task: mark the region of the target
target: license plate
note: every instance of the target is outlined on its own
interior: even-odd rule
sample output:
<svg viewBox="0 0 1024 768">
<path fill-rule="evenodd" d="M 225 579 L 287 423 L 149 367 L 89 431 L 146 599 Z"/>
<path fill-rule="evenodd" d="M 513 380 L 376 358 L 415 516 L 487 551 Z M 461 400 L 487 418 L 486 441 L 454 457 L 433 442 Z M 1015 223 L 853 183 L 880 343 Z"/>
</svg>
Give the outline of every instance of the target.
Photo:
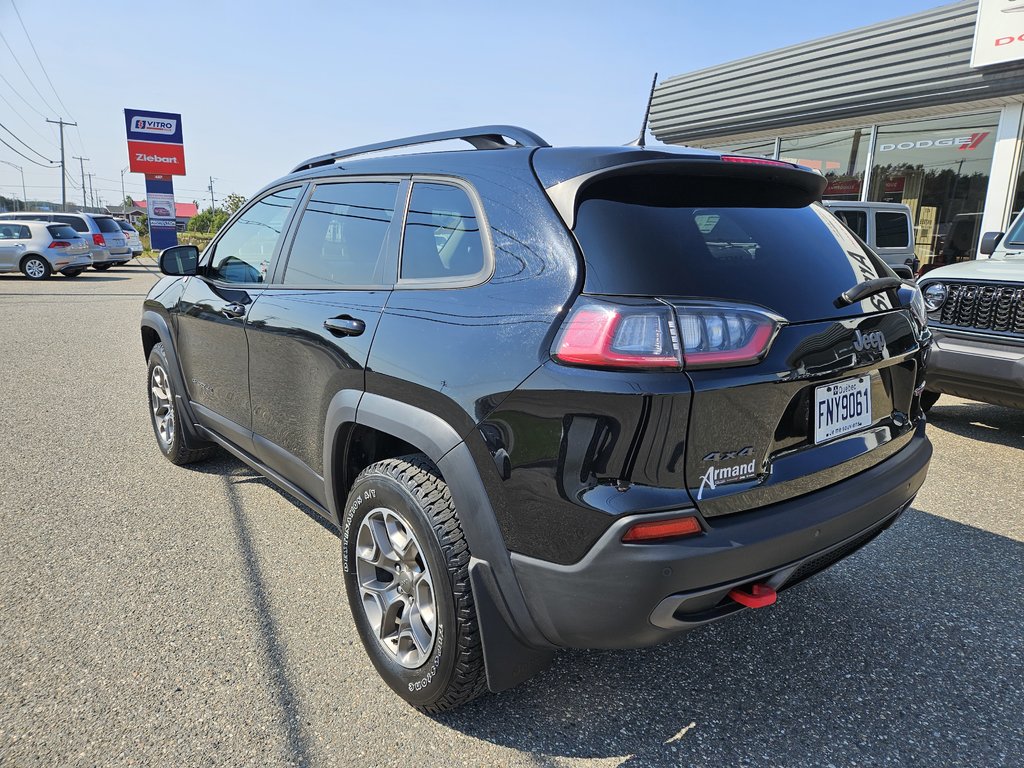
<svg viewBox="0 0 1024 768">
<path fill-rule="evenodd" d="M 870 376 L 867 375 L 844 380 L 815 388 L 814 421 L 814 443 L 818 444 L 868 427 L 872 425 L 871 396 L 871 385 Z"/>
</svg>

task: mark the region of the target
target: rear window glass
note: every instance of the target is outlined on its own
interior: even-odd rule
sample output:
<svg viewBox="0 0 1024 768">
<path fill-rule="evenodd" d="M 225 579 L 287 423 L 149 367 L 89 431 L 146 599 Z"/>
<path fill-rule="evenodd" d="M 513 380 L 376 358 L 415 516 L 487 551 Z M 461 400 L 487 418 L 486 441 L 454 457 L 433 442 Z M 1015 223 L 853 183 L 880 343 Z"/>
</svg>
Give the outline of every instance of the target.
<svg viewBox="0 0 1024 768">
<path fill-rule="evenodd" d="M 78 238 L 78 233 L 73 228 L 67 225 L 55 224 L 47 226 L 47 228 L 51 236 L 55 238 Z"/>
<path fill-rule="evenodd" d="M 892 307 L 886 296 L 873 297 L 857 305 L 837 309 L 833 304 L 838 295 L 864 280 L 890 274 L 878 258 L 863 249 L 834 216 L 819 205 L 800 207 L 732 207 L 721 189 L 708 200 L 715 205 L 693 206 L 695 180 L 662 177 L 642 183 L 594 185 L 580 204 L 575 231 L 586 261 L 585 291 L 596 294 L 684 297 L 751 303 L 771 309 L 793 322 L 856 314 Z"/>
<path fill-rule="evenodd" d="M 868 237 L 867 234 L 867 216 L 865 211 L 855 210 L 837 210 L 833 213 L 859 237 L 866 242 Z"/>
<path fill-rule="evenodd" d="M 106 217 L 97 217 L 95 220 L 101 232 L 106 233 L 114 233 L 121 234 L 121 229 L 114 219 Z"/>
<path fill-rule="evenodd" d="M 135 232 L 135 230 L 128 222 L 120 220 L 115 220 L 120 229 L 127 233 Z"/>
<path fill-rule="evenodd" d="M 891 247 L 909 247 L 909 228 L 908 217 L 903 212 L 876 212 L 875 222 L 876 226 L 876 247 L 882 248 Z"/>
<path fill-rule="evenodd" d="M 89 232 L 89 226 L 83 218 L 78 216 L 58 215 L 54 215 L 54 221 L 60 222 L 68 224 L 77 232 Z"/>
</svg>

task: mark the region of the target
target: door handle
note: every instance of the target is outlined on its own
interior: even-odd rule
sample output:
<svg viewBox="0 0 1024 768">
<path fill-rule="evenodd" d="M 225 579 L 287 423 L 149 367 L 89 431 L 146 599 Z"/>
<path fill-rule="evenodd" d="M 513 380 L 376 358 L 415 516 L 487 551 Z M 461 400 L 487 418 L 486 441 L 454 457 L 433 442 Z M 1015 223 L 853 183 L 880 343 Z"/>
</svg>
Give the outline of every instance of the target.
<svg viewBox="0 0 1024 768">
<path fill-rule="evenodd" d="M 343 336 L 357 336 L 362 334 L 365 329 L 365 323 L 361 320 L 345 316 L 334 318 L 330 318 L 324 321 L 324 328 L 335 335 Z"/>
<path fill-rule="evenodd" d="M 245 306 L 237 302 L 233 302 L 225 305 L 220 311 L 225 317 L 232 318 L 240 318 L 245 314 L 246 310 Z"/>
</svg>

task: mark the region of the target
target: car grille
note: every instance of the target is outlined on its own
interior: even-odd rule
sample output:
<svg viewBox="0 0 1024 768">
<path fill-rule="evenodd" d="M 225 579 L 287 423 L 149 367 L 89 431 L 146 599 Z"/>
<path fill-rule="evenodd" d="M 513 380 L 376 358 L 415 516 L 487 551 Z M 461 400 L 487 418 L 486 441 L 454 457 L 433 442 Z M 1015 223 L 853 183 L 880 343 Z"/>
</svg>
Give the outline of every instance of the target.
<svg viewBox="0 0 1024 768">
<path fill-rule="evenodd" d="M 948 294 L 947 299 L 941 310 L 939 321 L 944 325 L 1008 333 L 1024 334 L 1024 287 L 1017 285 L 951 283 L 947 285 Z"/>
</svg>

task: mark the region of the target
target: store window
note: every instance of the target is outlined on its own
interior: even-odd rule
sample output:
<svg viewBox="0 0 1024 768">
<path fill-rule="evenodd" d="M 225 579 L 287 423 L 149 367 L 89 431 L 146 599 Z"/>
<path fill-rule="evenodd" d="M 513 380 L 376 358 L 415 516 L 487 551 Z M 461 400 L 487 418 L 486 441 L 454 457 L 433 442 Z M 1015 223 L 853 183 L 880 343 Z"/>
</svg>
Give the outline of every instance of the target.
<svg viewBox="0 0 1024 768">
<path fill-rule="evenodd" d="M 835 131 L 794 138 L 781 139 L 780 159 L 813 168 L 824 175 L 828 183 L 823 198 L 835 200 L 859 200 L 861 194 L 871 128 L 860 128 L 852 130 Z"/>
<path fill-rule="evenodd" d="M 736 154 L 754 157 L 770 158 L 774 158 L 775 152 L 775 140 L 767 142 L 738 143 L 706 147 L 707 149 L 724 154 Z"/>
<path fill-rule="evenodd" d="M 999 113 L 994 112 L 974 115 L 923 120 L 879 126 L 869 194 L 869 200 L 905 203 L 910 207 L 915 227 L 916 252 L 923 264 L 934 266 L 976 258 L 979 229 L 988 185 Z"/>
</svg>

